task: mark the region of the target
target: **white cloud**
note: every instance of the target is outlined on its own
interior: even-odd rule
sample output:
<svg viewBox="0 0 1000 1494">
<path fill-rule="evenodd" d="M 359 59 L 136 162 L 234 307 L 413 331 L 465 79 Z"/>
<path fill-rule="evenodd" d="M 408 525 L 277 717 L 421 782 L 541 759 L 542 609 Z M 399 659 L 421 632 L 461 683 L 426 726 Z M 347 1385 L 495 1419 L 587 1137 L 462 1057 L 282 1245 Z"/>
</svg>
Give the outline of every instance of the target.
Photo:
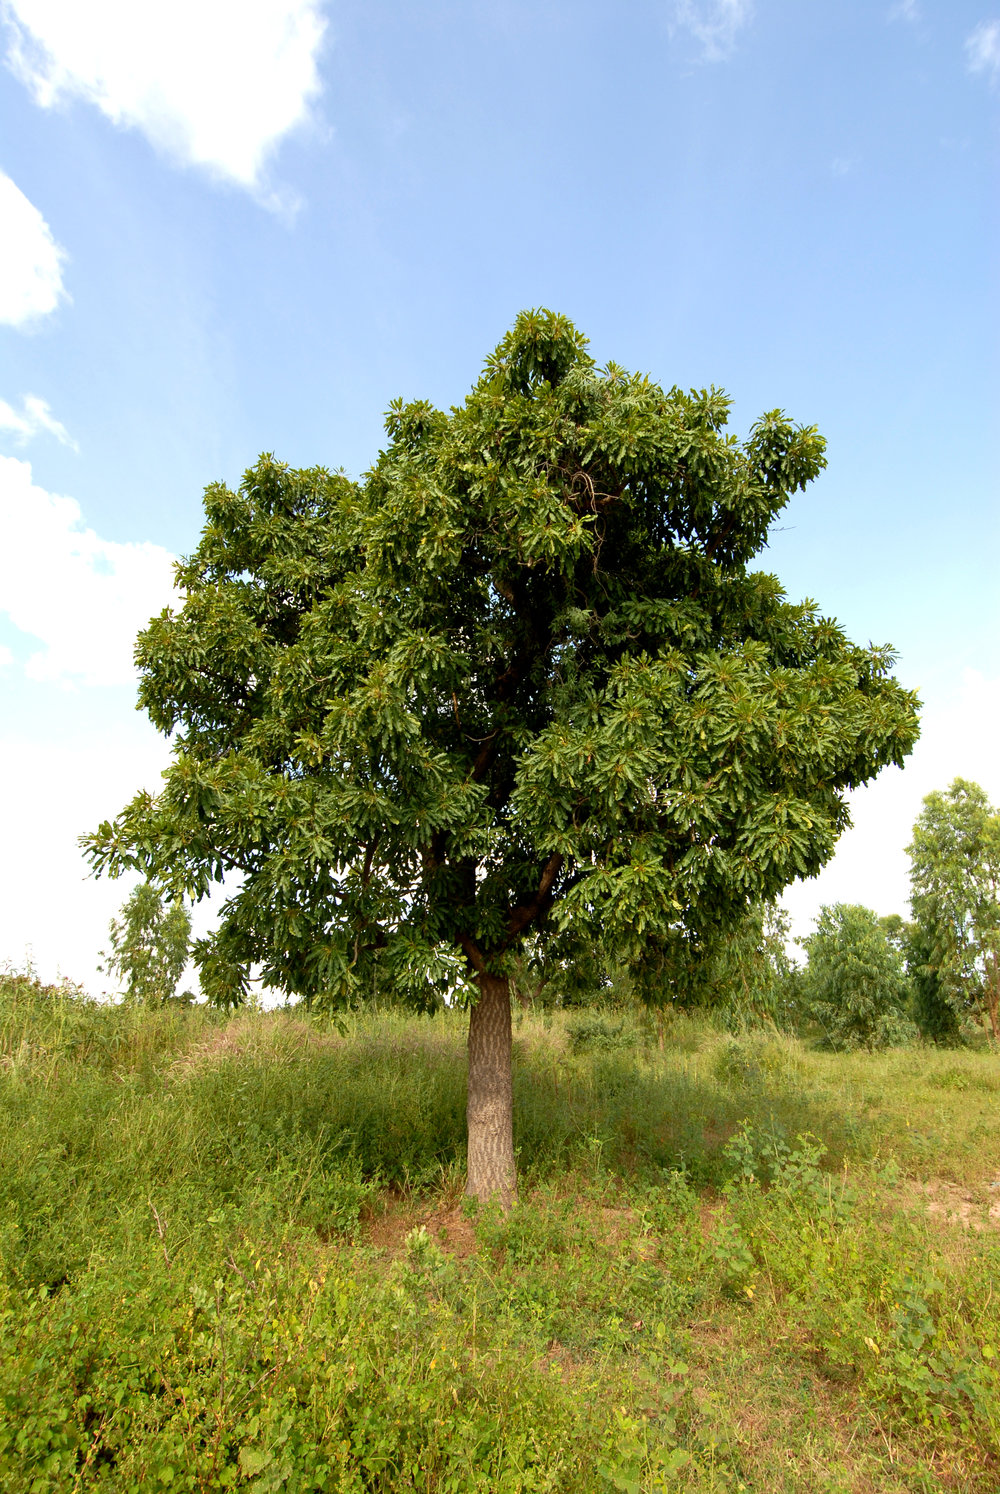
<svg viewBox="0 0 1000 1494">
<path fill-rule="evenodd" d="M 31 679 L 93 685 L 127 684 L 136 679 L 131 655 L 136 633 L 158 611 L 175 600 L 172 577 L 173 556 L 153 543 L 119 543 L 104 540 L 83 524 L 79 505 L 71 498 L 51 494 L 32 483 L 30 463 L 0 455 L 0 530 L 5 538 L 0 553 L 0 613 L 6 613 L 15 627 L 42 644 L 28 659 L 24 669 Z"/>
<path fill-rule="evenodd" d="M 4 11 L 10 30 L 9 65 L 31 90 L 40 106 L 49 107 L 64 99 L 80 98 L 96 106 L 115 124 L 140 130 L 158 150 L 179 163 L 199 166 L 251 190 L 260 188 L 267 158 L 280 139 L 304 119 L 320 88 L 316 59 L 325 28 L 320 0 L 142 0 L 6 0 Z"/>
<path fill-rule="evenodd" d="M 896 0 L 896 3 L 892 4 L 889 11 L 889 20 L 901 20 L 911 23 L 916 23 L 920 18 L 920 10 L 917 0 Z"/>
<path fill-rule="evenodd" d="M 705 61 L 723 60 L 731 55 L 739 32 L 749 21 L 753 12 L 752 0 L 672 0 L 672 28 L 686 30 L 700 43 Z"/>
<path fill-rule="evenodd" d="M 78 450 L 78 445 L 65 428 L 53 415 L 47 402 L 34 395 L 24 395 L 21 402 L 22 408 L 20 414 L 7 402 L 0 398 L 0 432 L 11 432 L 19 444 L 23 444 L 37 435 L 44 433 L 52 435 L 62 444 Z"/>
<path fill-rule="evenodd" d="M 100 951 L 108 949 L 108 927 L 138 878 L 93 879 L 77 838 L 94 831 L 103 820 L 114 818 L 141 789 L 156 794 L 162 787 L 161 774 L 170 762 L 170 745 L 134 709 L 131 700 L 105 702 L 99 727 L 87 711 L 73 712 L 74 701 L 68 702 L 63 741 L 20 730 L 0 732 L 0 779 L 6 786 L 3 823 L 5 856 L 0 857 L 0 964 L 21 968 L 30 960 L 46 983 L 64 976 L 83 984 L 92 995 L 116 990 L 117 981 L 100 970 Z M 194 937 L 208 933 L 215 925 L 222 902 L 239 884 L 234 876 L 192 909 Z M 198 989 L 197 974 L 191 966 L 182 978 L 182 988 Z"/>
<path fill-rule="evenodd" d="M 0 222 L 3 226 L 0 236 L 0 323 L 20 327 L 53 311 L 65 293 L 62 281 L 62 266 L 66 253 L 56 242 L 43 216 L 7 175 L 0 171 Z"/>
<path fill-rule="evenodd" d="M 4 841 L 7 855 L 0 859 L 0 962 L 22 967 L 30 956 L 45 981 L 64 975 L 83 982 L 95 993 L 114 985 L 97 970 L 99 949 L 107 947 L 107 924 L 130 891 L 130 883 L 91 879 L 76 837 L 95 830 L 102 820 L 114 817 L 140 788 L 155 792 L 170 749 L 136 714 L 130 703 L 119 707 L 103 731 L 86 730 L 81 722 L 68 718 L 65 742 L 12 733 L 0 740 L 0 773 L 5 786 Z"/>
<path fill-rule="evenodd" d="M 994 83 L 1000 78 L 1000 20 L 983 21 L 974 29 L 966 41 L 965 47 L 969 71 L 975 73 L 986 73 Z"/>
<path fill-rule="evenodd" d="M 926 793 L 946 788 L 957 775 L 981 783 L 994 803 L 1000 803 L 1000 762 L 995 749 L 1000 736 L 1000 678 L 991 679 L 974 670 L 966 670 L 951 694 L 928 703 L 922 713 L 922 734 L 904 769 L 888 768 L 871 784 L 850 795 L 854 826 L 843 835 L 834 858 L 817 878 L 792 885 L 781 899 L 792 914 L 796 934 L 807 933 L 821 905 L 839 901 L 862 903 L 882 914 L 896 912 L 908 917 L 909 861 L 905 851 Z"/>
</svg>

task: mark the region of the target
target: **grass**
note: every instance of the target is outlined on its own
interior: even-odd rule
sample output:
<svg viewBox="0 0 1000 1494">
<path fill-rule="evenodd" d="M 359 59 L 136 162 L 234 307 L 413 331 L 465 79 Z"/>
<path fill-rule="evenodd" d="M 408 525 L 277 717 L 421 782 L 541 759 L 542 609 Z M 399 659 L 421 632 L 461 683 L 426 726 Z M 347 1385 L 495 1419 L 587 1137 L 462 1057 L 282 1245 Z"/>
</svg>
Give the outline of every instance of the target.
<svg viewBox="0 0 1000 1494">
<path fill-rule="evenodd" d="M 460 1016 L 351 1018 L 344 1031 L 285 1012 L 224 1017 L 198 1008 L 133 1012 L 8 976 L 0 987 L 0 1487 L 17 1494 L 134 1490 L 483 1491 L 995 1491 L 1000 1480 L 1000 1145 L 1000 1059 L 994 1053 L 908 1048 L 877 1055 L 822 1053 L 786 1036 L 733 1037 L 678 1017 L 662 1046 L 635 1021 L 610 1014 L 518 1018 L 515 1036 L 516 1135 L 523 1200 L 510 1216 L 471 1211 L 461 1197 L 464 1138 L 464 1027 Z"/>
</svg>

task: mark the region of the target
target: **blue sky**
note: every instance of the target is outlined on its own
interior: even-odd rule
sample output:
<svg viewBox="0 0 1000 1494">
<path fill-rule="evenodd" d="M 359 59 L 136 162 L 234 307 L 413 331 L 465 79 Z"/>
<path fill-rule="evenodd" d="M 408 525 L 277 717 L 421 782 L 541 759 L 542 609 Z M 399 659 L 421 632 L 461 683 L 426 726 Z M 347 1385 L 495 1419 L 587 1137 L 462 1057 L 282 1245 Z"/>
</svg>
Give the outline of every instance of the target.
<svg viewBox="0 0 1000 1494">
<path fill-rule="evenodd" d="M 170 558 L 196 544 L 205 483 L 237 479 L 260 450 L 362 474 L 380 447 L 382 412 L 395 395 L 458 402 L 519 308 L 544 304 L 574 317 L 597 354 L 670 383 L 726 387 L 737 432 L 777 404 L 829 437 L 829 471 L 791 506 L 763 561 L 795 596 L 812 595 L 856 637 L 897 645 L 900 677 L 926 700 L 924 736 L 910 765 L 855 797 L 856 827 L 823 877 L 788 894 L 802 931 L 820 902 L 840 897 L 905 909 L 905 841 L 923 793 L 963 772 L 999 795 L 997 191 L 1000 10 L 996 0 L 618 0 L 400 4 L 379 0 L 143 0 L 5 0 L 0 25 L 0 636 L 4 862 L 0 877 L 0 957 L 101 984 L 94 958 L 125 889 L 84 881 L 74 838 L 157 778 L 165 748 L 135 710 L 129 651 L 136 628 L 170 597 Z"/>
</svg>

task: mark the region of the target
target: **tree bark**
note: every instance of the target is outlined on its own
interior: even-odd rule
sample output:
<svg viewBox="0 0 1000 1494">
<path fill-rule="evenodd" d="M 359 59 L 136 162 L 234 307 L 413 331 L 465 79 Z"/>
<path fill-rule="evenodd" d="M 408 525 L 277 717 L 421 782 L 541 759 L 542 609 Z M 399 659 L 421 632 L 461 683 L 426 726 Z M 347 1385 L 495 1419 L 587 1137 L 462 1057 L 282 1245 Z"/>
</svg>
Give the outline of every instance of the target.
<svg viewBox="0 0 1000 1494">
<path fill-rule="evenodd" d="M 993 1038 L 995 1045 L 1000 1046 L 1000 963 L 994 959 L 992 963 L 992 969 L 987 969 L 985 985 L 986 989 L 987 1007 Z"/>
<path fill-rule="evenodd" d="M 467 1096 L 468 1158 L 466 1193 L 483 1203 L 494 1198 L 506 1212 L 516 1200 L 517 1190 L 512 1131 L 511 1008 L 509 980 L 482 972 L 478 973 L 479 995 L 471 1010 L 468 1043 L 468 1083 Z"/>
</svg>

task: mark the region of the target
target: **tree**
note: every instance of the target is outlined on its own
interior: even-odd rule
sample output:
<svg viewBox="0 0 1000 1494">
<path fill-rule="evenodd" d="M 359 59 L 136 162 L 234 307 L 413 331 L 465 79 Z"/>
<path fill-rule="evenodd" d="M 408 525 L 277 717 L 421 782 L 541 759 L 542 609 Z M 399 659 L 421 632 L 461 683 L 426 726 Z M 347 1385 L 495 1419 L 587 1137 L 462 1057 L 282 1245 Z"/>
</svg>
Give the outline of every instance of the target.
<svg viewBox="0 0 1000 1494">
<path fill-rule="evenodd" d="M 723 937 L 718 938 L 692 973 L 693 994 L 698 1004 L 711 1008 L 726 1027 L 735 1032 L 762 1026 L 782 1027 L 790 1025 L 796 1003 L 797 973 L 787 950 L 792 921 L 786 911 L 775 903 L 759 903 L 748 908 L 745 918 Z"/>
<path fill-rule="evenodd" d="M 205 492 L 206 523 L 197 551 L 177 569 L 184 606 L 155 619 L 137 642 L 141 702 L 160 731 L 177 735 L 161 795 L 141 795 L 85 842 L 97 870 L 136 868 L 197 898 L 230 869 L 242 874 L 213 938 L 195 946 L 204 987 L 216 1001 L 240 1000 L 253 962 L 267 983 L 308 998 L 345 1002 L 367 987 L 372 964 L 415 1000 L 447 990 L 469 1001 L 468 1192 L 513 1199 L 510 972 L 527 937 L 592 939 L 630 959 L 655 948 L 663 960 L 738 921 L 748 905 L 821 868 L 849 818 L 842 793 L 904 757 L 916 737 L 916 700 L 890 677 L 891 650 L 856 647 L 810 603 L 788 604 L 776 578 L 748 570 L 778 512 L 824 465 L 822 437 L 770 411 L 741 443 L 724 433 L 729 402 L 721 392 L 668 390 L 612 364 L 600 371 L 566 318 L 540 310 L 520 315 L 462 406 L 445 413 L 424 402 L 391 405 L 387 446 L 361 483 L 322 469 L 294 471 L 265 455 L 235 493 L 217 483 Z"/>
<path fill-rule="evenodd" d="M 910 1010 L 923 1037 L 938 1044 L 951 1045 L 961 1041 L 963 1010 L 955 1005 L 948 995 L 941 978 L 940 971 L 931 962 L 934 955 L 935 941 L 929 932 L 917 921 L 904 924 L 906 967 L 911 986 Z"/>
<path fill-rule="evenodd" d="M 879 922 L 891 946 L 897 951 L 904 962 L 910 989 L 909 1010 L 922 1036 L 937 1043 L 952 1043 L 960 1040 L 960 1026 L 958 1014 L 944 993 L 937 972 L 927 964 L 932 948 L 926 932 L 919 924 L 905 921 L 898 913 L 880 918 Z"/>
<path fill-rule="evenodd" d="M 822 907 L 813 933 L 800 940 L 808 955 L 808 964 L 802 984 L 805 1002 L 824 1030 L 832 1047 L 877 1049 L 897 1043 L 914 1031 L 906 1016 L 909 991 L 901 951 L 891 936 L 895 930 L 870 909 L 862 906 L 840 903 Z"/>
<path fill-rule="evenodd" d="M 126 998 L 130 1001 L 158 1006 L 173 996 L 189 955 L 191 927 L 190 914 L 178 899 L 165 908 L 158 890 L 149 881 L 139 884 L 123 906 L 121 921 L 112 919 L 108 929 L 113 952 L 106 956 L 106 970 L 126 982 Z"/>
<path fill-rule="evenodd" d="M 667 1007 L 711 1010 L 724 1025 L 735 1031 L 763 1025 L 782 1025 L 789 1021 L 794 1003 L 795 970 L 786 948 L 790 935 L 790 916 L 776 903 L 752 904 L 738 922 L 719 932 L 716 937 L 684 948 L 685 961 L 668 967 L 656 946 L 644 958 L 624 960 L 591 937 L 581 943 L 566 935 L 527 939 L 515 973 L 514 991 L 524 1006 L 537 1002 L 568 1007 L 594 1004 L 631 1007 L 640 999 L 658 1008 L 661 1018 Z"/>
<path fill-rule="evenodd" d="M 970 1012 L 989 1024 L 994 1040 L 1000 1043 L 1000 811 L 992 807 L 981 785 L 957 777 L 947 791 L 929 793 L 914 827 L 912 844 L 907 848 L 911 864 L 911 908 L 921 934 L 925 957 L 922 963 L 924 981 L 934 981 L 957 1013 Z"/>
</svg>

